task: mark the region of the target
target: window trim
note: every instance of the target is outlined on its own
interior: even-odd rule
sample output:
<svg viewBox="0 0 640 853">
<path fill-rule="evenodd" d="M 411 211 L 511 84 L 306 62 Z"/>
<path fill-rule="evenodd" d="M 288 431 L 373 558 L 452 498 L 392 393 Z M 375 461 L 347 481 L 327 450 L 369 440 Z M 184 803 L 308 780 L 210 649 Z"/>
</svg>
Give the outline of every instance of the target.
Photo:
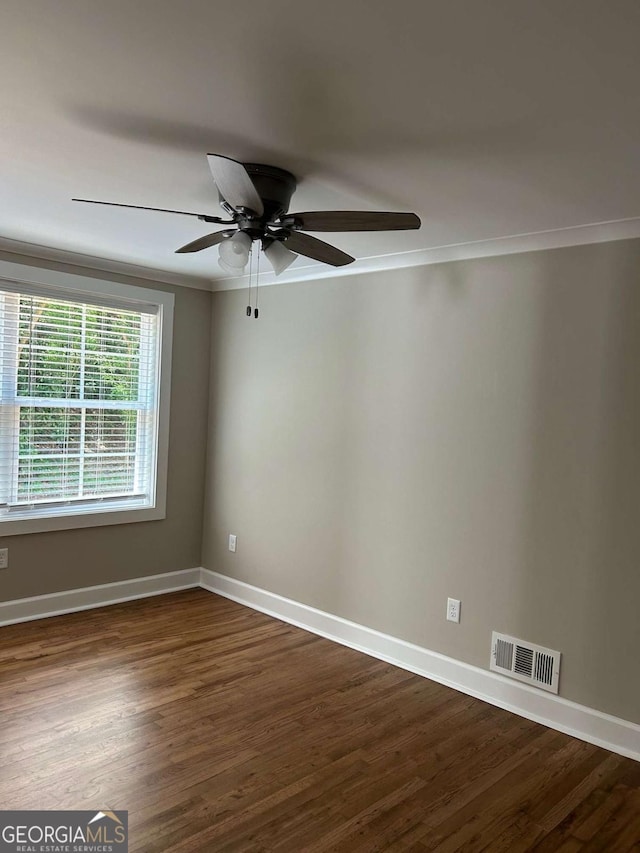
<svg viewBox="0 0 640 853">
<path fill-rule="evenodd" d="M 67 505 L 65 515 L 46 515 L 24 519 L 0 519 L 0 537 L 40 532 L 74 529 L 162 519 L 166 517 L 166 501 L 168 462 L 173 319 L 175 298 L 173 293 L 115 282 L 107 279 L 57 271 L 0 260 L 0 289 L 24 286 L 41 291 L 43 295 L 55 298 L 63 291 L 99 304 L 100 297 L 106 299 L 115 298 L 131 305 L 133 309 L 151 305 L 157 309 L 159 350 L 158 357 L 159 382 L 158 387 L 156 467 L 155 474 L 155 497 L 152 506 L 139 508 L 118 507 L 115 502 L 97 502 L 91 508 L 84 506 L 81 511 L 75 511 Z"/>
</svg>

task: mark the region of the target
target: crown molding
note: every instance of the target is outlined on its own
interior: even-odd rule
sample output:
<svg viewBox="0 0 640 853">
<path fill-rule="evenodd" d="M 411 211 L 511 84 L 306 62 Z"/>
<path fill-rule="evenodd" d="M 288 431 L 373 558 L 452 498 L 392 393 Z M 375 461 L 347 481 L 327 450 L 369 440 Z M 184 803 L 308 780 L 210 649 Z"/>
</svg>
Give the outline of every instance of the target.
<svg viewBox="0 0 640 853">
<path fill-rule="evenodd" d="M 622 240 L 640 237 L 640 217 L 630 218 L 506 236 L 363 258 L 348 266 L 334 268 L 312 264 L 296 267 L 295 264 L 277 278 L 272 272 L 260 274 L 260 287 L 264 286 L 338 277 L 466 260 Z M 211 289 L 217 291 L 240 289 L 248 287 L 248 275 L 212 280 Z"/>
<path fill-rule="evenodd" d="M 211 280 L 165 270 L 152 268 L 106 258 L 49 247 L 31 243 L 0 238 L 0 254 L 15 256 L 6 259 L 20 264 L 35 260 L 82 268 L 78 272 L 99 271 L 138 280 L 211 291 Z"/>
<path fill-rule="evenodd" d="M 260 287 L 265 286 L 355 275 L 458 261 L 638 238 L 640 237 L 640 217 L 629 218 L 505 236 L 361 258 L 349 266 L 334 268 L 315 263 L 295 265 L 277 277 L 272 272 L 260 271 Z M 0 238 L 0 253 L 13 255 L 9 260 L 24 263 L 35 259 L 56 264 L 79 267 L 85 272 L 100 271 L 130 278 L 214 292 L 241 289 L 248 286 L 248 275 L 212 279 L 143 266 L 101 257 L 31 243 Z"/>
</svg>

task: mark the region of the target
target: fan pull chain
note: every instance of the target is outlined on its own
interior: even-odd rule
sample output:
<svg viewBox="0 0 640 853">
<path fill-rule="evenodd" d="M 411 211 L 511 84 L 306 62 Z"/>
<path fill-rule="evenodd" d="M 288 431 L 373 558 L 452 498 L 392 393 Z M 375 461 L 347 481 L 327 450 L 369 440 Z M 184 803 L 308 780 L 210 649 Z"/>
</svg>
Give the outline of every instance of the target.
<svg viewBox="0 0 640 853">
<path fill-rule="evenodd" d="M 248 297 L 248 303 L 246 309 L 246 316 L 250 317 L 252 313 L 251 302 L 251 287 L 252 275 L 253 253 L 253 244 L 249 251 L 249 274 Z"/>
<path fill-rule="evenodd" d="M 259 285 L 260 256 L 260 247 L 258 247 L 256 262 L 256 276 L 255 295 L 255 299 L 254 318 L 258 319 L 259 315 L 258 301 Z"/>
</svg>

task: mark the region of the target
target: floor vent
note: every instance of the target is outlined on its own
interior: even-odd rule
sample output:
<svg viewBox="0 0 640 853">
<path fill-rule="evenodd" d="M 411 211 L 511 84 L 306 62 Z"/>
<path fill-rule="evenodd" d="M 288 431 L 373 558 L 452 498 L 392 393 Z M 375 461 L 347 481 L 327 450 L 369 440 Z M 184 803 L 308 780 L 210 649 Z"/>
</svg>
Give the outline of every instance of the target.
<svg viewBox="0 0 640 853">
<path fill-rule="evenodd" d="M 520 640 L 510 636 L 493 632 L 490 669 L 553 693 L 558 693 L 559 674 L 561 653 Z"/>
</svg>

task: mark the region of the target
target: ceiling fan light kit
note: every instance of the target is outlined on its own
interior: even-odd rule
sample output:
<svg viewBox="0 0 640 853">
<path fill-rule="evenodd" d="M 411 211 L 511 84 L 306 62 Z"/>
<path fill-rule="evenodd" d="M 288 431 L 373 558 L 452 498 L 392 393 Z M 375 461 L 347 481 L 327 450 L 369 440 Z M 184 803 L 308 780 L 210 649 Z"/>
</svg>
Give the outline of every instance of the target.
<svg viewBox="0 0 640 853">
<path fill-rule="evenodd" d="M 220 205 L 229 218 L 189 212 L 83 199 L 72 199 L 78 201 L 194 216 L 202 221 L 235 227 L 202 236 L 177 249 L 177 253 L 191 253 L 219 245 L 219 265 L 228 273 L 238 275 L 243 273 L 250 258 L 254 241 L 262 249 L 276 276 L 281 274 L 300 255 L 337 267 L 351 263 L 356 259 L 334 246 L 304 232 L 336 232 L 410 230 L 421 227 L 421 221 L 415 213 L 352 211 L 314 211 L 288 214 L 289 205 L 297 184 L 295 177 L 286 170 L 263 164 L 245 163 L 217 154 L 207 154 L 208 164 L 218 190 Z"/>
<path fill-rule="evenodd" d="M 265 256 L 271 265 L 276 276 L 278 276 L 288 268 L 298 256 L 297 254 L 286 247 L 282 241 L 274 240 L 266 244 L 263 249 Z"/>
<path fill-rule="evenodd" d="M 252 245 L 252 239 L 245 231 L 237 231 L 234 235 L 222 241 L 219 245 L 219 256 L 221 264 L 233 271 L 240 272 L 244 270 L 249 259 L 249 255 Z"/>
</svg>

